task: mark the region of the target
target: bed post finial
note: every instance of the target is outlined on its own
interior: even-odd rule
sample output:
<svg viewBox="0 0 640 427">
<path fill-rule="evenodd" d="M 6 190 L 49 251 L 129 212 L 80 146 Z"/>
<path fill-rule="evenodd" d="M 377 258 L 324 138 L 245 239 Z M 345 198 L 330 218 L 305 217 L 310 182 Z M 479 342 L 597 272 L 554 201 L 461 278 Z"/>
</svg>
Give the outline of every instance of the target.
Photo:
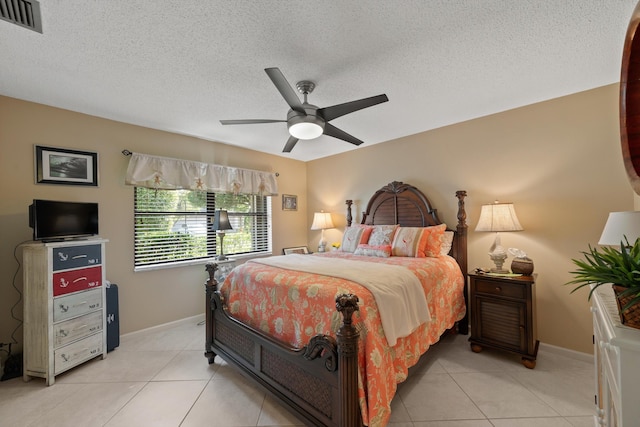
<svg viewBox="0 0 640 427">
<path fill-rule="evenodd" d="M 458 199 L 458 213 L 457 217 L 458 221 L 458 228 L 462 225 L 466 228 L 466 213 L 465 209 L 464 200 L 468 193 L 464 190 L 459 190 L 455 192 Z"/>
<path fill-rule="evenodd" d="M 341 294 L 336 297 L 336 308 L 343 316 L 343 323 L 336 334 L 338 347 L 339 371 L 339 379 L 340 383 L 339 392 L 339 396 L 340 404 L 343 409 L 340 415 L 339 426 L 349 427 L 362 425 L 360 411 L 358 396 L 358 345 L 359 333 L 352 324 L 352 316 L 355 311 L 359 310 L 358 304 L 359 298 L 353 294 Z"/>
<path fill-rule="evenodd" d="M 347 206 L 347 212 L 346 216 L 347 226 L 351 226 L 352 224 L 352 208 L 353 200 L 349 199 L 348 198 L 345 202 Z"/>
<path fill-rule="evenodd" d="M 466 289 L 468 281 L 467 238 L 467 231 L 468 227 L 466 221 L 467 214 L 466 213 L 464 200 L 468 193 L 464 190 L 455 191 L 458 199 L 458 208 L 457 219 L 458 217 L 456 247 L 456 258 L 461 269 L 465 285 L 464 297 L 467 310 L 464 318 L 458 322 L 458 332 L 464 335 L 468 334 L 469 318 L 469 309 L 468 298 Z"/>
</svg>

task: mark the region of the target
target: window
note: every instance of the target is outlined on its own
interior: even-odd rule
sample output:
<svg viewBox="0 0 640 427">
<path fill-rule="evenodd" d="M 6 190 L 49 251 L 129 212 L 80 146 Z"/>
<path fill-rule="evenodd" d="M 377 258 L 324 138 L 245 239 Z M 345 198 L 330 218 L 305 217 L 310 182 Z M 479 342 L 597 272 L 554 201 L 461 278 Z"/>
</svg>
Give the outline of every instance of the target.
<svg viewBox="0 0 640 427">
<path fill-rule="evenodd" d="M 154 265 L 166 265 L 215 257 L 219 252 L 219 241 L 212 226 L 215 209 L 227 209 L 232 229 L 226 232 L 224 240 L 224 253 L 228 255 L 271 252 L 271 202 L 269 197 L 243 194 L 238 195 L 209 193 L 204 191 L 184 190 L 159 190 L 140 187 L 135 187 L 134 196 L 134 264 L 135 268 Z"/>
</svg>

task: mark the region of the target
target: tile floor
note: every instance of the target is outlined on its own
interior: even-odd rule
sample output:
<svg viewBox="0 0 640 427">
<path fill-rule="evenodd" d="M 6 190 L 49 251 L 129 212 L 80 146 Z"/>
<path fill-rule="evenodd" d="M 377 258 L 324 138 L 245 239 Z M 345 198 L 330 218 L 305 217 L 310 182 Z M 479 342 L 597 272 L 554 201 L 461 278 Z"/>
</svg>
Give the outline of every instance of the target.
<svg viewBox="0 0 640 427">
<path fill-rule="evenodd" d="M 198 325 L 198 319 L 189 319 L 166 327 L 124 336 L 119 347 L 104 360 L 96 359 L 57 377 L 54 387 L 46 387 L 42 378 L 25 383 L 19 378 L 0 382 L 0 426 L 71 426 L 193 427 L 208 426 L 292 426 L 303 424 L 258 389 L 248 383 L 230 367 L 216 359 L 216 364 L 208 365 L 203 355 L 204 325 Z M 593 368 L 587 357 L 574 358 L 545 347 L 539 352 L 537 367 L 533 370 L 523 368 L 518 357 L 488 350 L 478 354 L 471 352 L 465 336 L 447 336 L 431 349 L 411 374 L 409 380 L 401 384 L 392 405 L 391 427 L 552 427 L 593 426 Z"/>
</svg>

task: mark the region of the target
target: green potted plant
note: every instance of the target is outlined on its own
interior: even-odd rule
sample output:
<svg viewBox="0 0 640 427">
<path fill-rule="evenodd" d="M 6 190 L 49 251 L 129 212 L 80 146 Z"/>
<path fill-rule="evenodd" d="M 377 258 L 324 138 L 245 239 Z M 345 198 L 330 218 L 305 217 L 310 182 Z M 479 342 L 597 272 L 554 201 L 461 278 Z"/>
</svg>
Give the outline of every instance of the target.
<svg viewBox="0 0 640 427">
<path fill-rule="evenodd" d="M 571 291 L 572 293 L 586 286 L 591 287 L 588 297 L 590 299 L 595 289 L 603 284 L 611 284 L 615 292 L 622 324 L 640 329 L 640 238 L 631 246 L 625 236 L 625 241 L 620 243 L 620 249 L 606 246 L 599 249 L 589 246 L 589 252 L 582 252 L 584 260 L 571 259 L 573 263 L 577 266 L 577 270 L 569 272 L 576 277 L 566 285 L 578 285 Z"/>
</svg>

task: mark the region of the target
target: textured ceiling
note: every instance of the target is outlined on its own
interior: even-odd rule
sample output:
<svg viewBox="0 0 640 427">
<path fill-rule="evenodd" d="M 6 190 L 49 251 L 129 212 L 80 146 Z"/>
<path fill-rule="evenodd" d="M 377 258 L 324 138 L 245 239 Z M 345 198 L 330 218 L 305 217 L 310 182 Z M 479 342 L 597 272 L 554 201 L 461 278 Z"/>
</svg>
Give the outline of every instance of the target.
<svg viewBox="0 0 640 427">
<path fill-rule="evenodd" d="M 281 153 L 288 136 L 285 123 L 222 127 L 218 120 L 258 118 L 285 119 L 289 108 L 263 70 L 267 67 L 279 67 L 293 87 L 298 80 L 308 79 L 318 84 L 308 102 L 323 107 L 384 93 L 391 101 L 335 119 L 331 123 L 365 142 L 362 147 L 619 81 L 621 54 L 627 25 L 637 0 L 376 0 L 346 1 L 108 0 L 40 0 L 43 34 L 37 33 L 0 20 L 0 94 L 138 125 L 189 135 L 306 161 L 354 149 L 351 144 L 326 136 L 310 141 L 300 141 L 291 153 Z"/>
</svg>

